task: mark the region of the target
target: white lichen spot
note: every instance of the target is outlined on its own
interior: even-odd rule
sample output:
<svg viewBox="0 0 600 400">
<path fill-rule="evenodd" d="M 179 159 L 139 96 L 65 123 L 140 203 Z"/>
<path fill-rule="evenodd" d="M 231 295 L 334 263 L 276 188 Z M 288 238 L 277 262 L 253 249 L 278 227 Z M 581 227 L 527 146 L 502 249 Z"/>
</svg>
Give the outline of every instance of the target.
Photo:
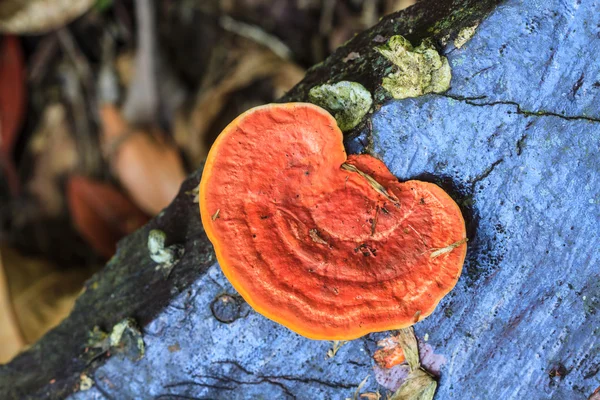
<svg viewBox="0 0 600 400">
<path fill-rule="evenodd" d="M 447 34 L 442 37 L 441 37 L 439 41 L 442 46 L 446 46 L 450 39 L 450 34 Z"/>
<path fill-rule="evenodd" d="M 435 48 L 430 40 L 424 40 L 418 47 L 414 48 L 409 41 L 399 34 L 390 38 L 386 44 L 375 49 L 395 65 L 396 70 L 387 76 L 383 78 L 382 85 L 395 99 L 401 99 L 420 96 L 429 93 L 441 93 L 449 89 L 451 78 L 451 69 L 446 57 L 441 56 Z"/>
<path fill-rule="evenodd" d="M 80 377 L 80 381 L 79 390 L 82 391 L 86 391 L 91 389 L 94 383 L 92 379 L 88 376 L 85 374 L 81 374 Z"/>
<path fill-rule="evenodd" d="M 454 40 L 454 46 L 459 49 L 470 40 L 473 36 L 478 26 L 478 22 L 477 24 L 467 27 L 464 28 L 460 30 L 457 36 Z"/>
<path fill-rule="evenodd" d="M 199 202 L 199 185 L 191 190 L 185 192 L 186 195 L 193 196 L 192 202 L 198 204 Z"/>
<path fill-rule="evenodd" d="M 360 54 L 357 52 L 350 52 L 347 56 L 342 59 L 342 61 L 346 63 L 360 58 Z"/>
<path fill-rule="evenodd" d="M 128 353 L 134 361 L 142 358 L 145 353 L 145 346 L 142 334 L 134 320 L 130 318 L 127 318 L 114 325 L 109 337 L 110 348 L 122 349 L 126 346 L 129 346 Z M 128 336 L 128 340 L 123 339 L 126 333 Z"/>
<path fill-rule="evenodd" d="M 150 254 L 152 260 L 158 263 L 162 263 L 170 261 L 171 255 L 167 252 L 165 252 L 165 247 L 166 235 L 163 231 L 159 230 L 150 230 L 148 238 L 148 247 Z"/>
<path fill-rule="evenodd" d="M 183 246 L 175 244 L 165 248 L 166 235 L 163 231 L 156 229 L 149 231 L 148 241 L 147 244 L 150 257 L 153 261 L 159 264 L 159 269 L 164 269 L 167 273 L 167 275 L 180 259 L 184 253 L 184 249 Z"/>
<path fill-rule="evenodd" d="M 128 328 L 129 324 L 129 320 L 127 319 L 125 320 L 120 322 L 115 325 L 112 330 L 110 334 L 110 345 L 113 346 L 117 346 L 120 342 L 124 332 Z"/>
<path fill-rule="evenodd" d="M 350 130 L 360 123 L 371 107 L 372 103 L 372 97 L 370 92 L 362 85 L 356 82 L 345 81 L 341 81 L 334 84 L 327 84 L 316 86 L 310 89 L 309 94 L 309 101 L 312 103 L 324 108 L 332 114 L 336 120 L 339 127 L 342 131 L 346 131 Z"/>
</svg>

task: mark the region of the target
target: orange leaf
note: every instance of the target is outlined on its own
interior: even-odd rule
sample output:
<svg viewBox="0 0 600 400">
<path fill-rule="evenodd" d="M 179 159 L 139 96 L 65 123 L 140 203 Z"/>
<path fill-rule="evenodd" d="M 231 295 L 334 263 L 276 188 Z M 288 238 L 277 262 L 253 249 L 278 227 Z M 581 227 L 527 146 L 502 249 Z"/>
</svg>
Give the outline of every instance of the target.
<svg viewBox="0 0 600 400">
<path fill-rule="evenodd" d="M 0 50 L 0 168 L 4 169 L 4 174 L 8 182 L 10 190 L 14 194 L 18 193 L 19 187 L 18 178 L 12 158 L 12 153 L 23 118 L 25 99 L 23 57 L 18 38 L 11 36 L 6 36 L 1 39 Z"/>
<path fill-rule="evenodd" d="M 149 218 L 126 197 L 110 184 L 94 181 L 82 176 L 74 176 L 69 179 L 67 190 L 67 195 L 72 218 L 77 229 L 96 251 L 108 258 L 112 256 L 116 249 L 116 243 L 124 236 L 134 231 L 147 222 Z"/>
<path fill-rule="evenodd" d="M 143 131 L 131 129 L 118 110 L 113 105 L 104 105 L 100 112 L 103 124 L 104 143 L 115 148 L 111 149 L 111 164 L 115 173 L 135 203 L 143 210 L 151 215 L 156 215 L 172 201 L 178 193 L 180 185 L 185 179 L 186 174 L 177 148 Z"/>
</svg>

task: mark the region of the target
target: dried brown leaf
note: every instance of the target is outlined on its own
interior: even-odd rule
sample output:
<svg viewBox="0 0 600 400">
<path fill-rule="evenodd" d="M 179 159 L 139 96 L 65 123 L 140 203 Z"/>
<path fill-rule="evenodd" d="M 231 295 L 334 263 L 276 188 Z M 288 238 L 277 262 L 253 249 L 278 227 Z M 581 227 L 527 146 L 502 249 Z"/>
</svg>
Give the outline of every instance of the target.
<svg viewBox="0 0 600 400">
<path fill-rule="evenodd" d="M 402 10 L 415 4 L 417 0 L 388 0 L 385 2 L 385 6 L 383 14 L 385 15 L 393 13 Z"/>
<path fill-rule="evenodd" d="M 2 0 L 0 3 L 0 31 L 22 34 L 37 34 L 46 32 L 65 25 L 74 19 L 80 16 L 92 7 L 96 0 Z"/>
<path fill-rule="evenodd" d="M 4 170 L 4 175 L 13 194 L 17 194 L 20 186 L 13 159 L 12 151 L 23 119 L 25 100 L 25 75 L 23 63 L 23 56 L 18 38 L 11 36 L 6 36 L 0 39 L 0 154 L 0 169 Z"/>
<path fill-rule="evenodd" d="M 110 184 L 94 181 L 82 176 L 74 176 L 69 179 L 67 187 L 67 196 L 72 217 L 76 227 L 82 235 L 99 253 L 108 258 L 114 254 L 117 241 L 127 234 L 131 233 L 147 222 L 149 218 L 126 197 Z"/>
<path fill-rule="evenodd" d="M 432 400 L 434 396 L 437 387 L 437 383 L 429 373 L 419 368 L 411 372 L 406 380 L 402 385 L 390 398 L 390 400 Z"/>
<path fill-rule="evenodd" d="M 10 156 L 16 140 L 24 109 L 24 97 L 25 93 L 24 89 L 25 77 L 23 62 L 23 56 L 18 38 L 13 36 L 6 36 L 0 39 L 0 76 L 0 154 L 5 157 Z"/>
<path fill-rule="evenodd" d="M 93 267 L 87 268 L 60 269 L 55 265 L 45 260 L 32 257 L 26 257 L 11 248 L 2 247 L 0 251 L 10 290 L 10 294 L 16 317 L 26 343 L 33 343 L 49 330 L 58 324 L 62 319 L 68 315 L 77 296 L 80 292 L 84 281 L 97 269 Z"/>
<path fill-rule="evenodd" d="M 101 116 L 103 124 L 103 139 L 110 149 L 110 159 L 113 170 L 135 203 L 143 210 L 151 215 L 156 215 L 175 198 L 186 175 L 180 155 L 175 147 L 161 139 L 161 135 L 152 136 L 150 133 L 139 130 L 132 130 L 116 108 L 111 105 L 104 105 L 101 110 Z"/>
<path fill-rule="evenodd" d="M 6 363 L 14 357 L 25 344 L 13 307 L 8 284 L 2 261 L 2 255 L 0 252 L 0 343 L 3 343 L 0 347 L 0 364 Z"/>
<path fill-rule="evenodd" d="M 15 310 L 28 343 L 33 343 L 49 330 L 59 324 L 71 311 L 82 286 L 89 273 L 84 271 L 74 271 L 55 271 L 34 282 L 29 288 L 14 299 Z"/>
<path fill-rule="evenodd" d="M 55 216 L 59 214 L 64 206 L 59 179 L 75 168 L 78 160 L 78 154 L 76 144 L 71 135 L 71 129 L 67 119 L 67 114 L 64 106 L 58 102 L 47 106 L 29 144 L 29 150 L 35 160 L 34 165 L 33 177 L 27 184 L 28 189 L 35 196 L 44 215 L 49 216 Z"/>
<path fill-rule="evenodd" d="M 410 328 L 405 328 L 398 331 L 397 339 L 398 343 L 402 349 L 407 362 L 409 365 L 412 371 L 417 370 L 420 366 L 418 346 L 416 338 L 412 327 L 408 327 Z"/>
<path fill-rule="evenodd" d="M 273 89 L 273 100 L 279 97 L 301 80 L 304 74 L 303 70 L 295 64 L 281 58 L 268 49 L 247 39 L 239 38 L 231 44 L 225 40 L 217 52 L 213 50 L 207 73 L 196 97 L 195 103 L 189 115 L 179 114 L 176 120 L 175 127 L 175 139 L 178 145 L 186 154 L 194 166 L 199 165 L 206 156 L 217 132 L 212 131 L 214 125 L 230 100 L 237 92 L 246 88 L 256 82 L 267 79 L 271 81 Z M 248 108 L 256 104 L 246 104 Z"/>
</svg>

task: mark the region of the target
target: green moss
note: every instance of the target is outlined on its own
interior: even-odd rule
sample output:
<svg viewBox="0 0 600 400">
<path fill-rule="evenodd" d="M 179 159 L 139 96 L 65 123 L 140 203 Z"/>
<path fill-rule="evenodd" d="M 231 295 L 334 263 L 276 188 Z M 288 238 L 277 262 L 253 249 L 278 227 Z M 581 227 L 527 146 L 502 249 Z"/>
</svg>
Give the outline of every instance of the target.
<svg viewBox="0 0 600 400">
<path fill-rule="evenodd" d="M 383 78 L 382 87 L 388 91 L 394 99 L 401 99 L 420 96 L 429 93 L 440 93 L 449 89 L 451 78 L 451 70 L 447 58 L 439 55 L 431 41 L 426 40 L 414 49 L 410 42 L 398 34 L 390 38 L 384 46 L 378 47 L 375 49 L 395 65 L 396 70 Z"/>
<path fill-rule="evenodd" d="M 363 86 L 357 82 L 341 81 L 334 84 L 327 84 L 316 86 L 310 89 L 308 96 L 310 102 L 326 109 L 334 116 L 340 129 L 345 132 L 350 130 L 360 123 L 371 107 L 372 103 L 372 97 L 370 92 Z"/>
<path fill-rule="evenodd" d="M 453 8 L 450 14 L 439 20 L 431 27 L 427 30 L 437 36 L 441 33 L 448 33 L 458 27 L 467 25 L 467 21 L 471 20 L 472 21 L 480 15 L 485 15 L 485 3 L 481 1 L 481 5 L 476 3 L 471 6 Z"/>
</svg>

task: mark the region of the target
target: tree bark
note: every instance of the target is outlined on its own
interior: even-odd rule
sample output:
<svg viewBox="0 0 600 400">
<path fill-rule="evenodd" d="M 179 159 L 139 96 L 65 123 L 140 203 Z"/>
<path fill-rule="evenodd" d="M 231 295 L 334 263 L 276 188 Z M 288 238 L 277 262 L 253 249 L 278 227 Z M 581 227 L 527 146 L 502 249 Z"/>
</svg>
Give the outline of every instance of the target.
<svg viewBox="0 0 600 400">
<path fill-rule="evenodd" d="M 356 36 L 322 63 L 311 68 L 304 79 L 280 101 L 307 101 L 310 87 L 345 80 L 361 83 L 374 97 L 371 112 L 344 138 L 348 153 L 367 152 L 382 159 L 399 179 L 425 179 L 443 186 L 460 205 L 467 223 L 469 240 L 468 257 L 459 284 L 430 317 L 414 326 L 420 341 L 422 364 L 439 377 L 438 398 L 520 399 L 587 398 L 599 384 L 600 350 L 597 339 L 600 290 L 597 268 L 600 243 L 600 196 L 599 125 L 600 68 L 594 61 L 599 44 L 600 9 L 591 0 L 575 1 L 455 1 L 423 2 L 383 19 L 377 26 Z M 286 398 L 303 399 L 352 397 L 362 379 L 372 374 L 361 392 L 393 392 L 401 382 L 401 369 L 383 370 L 374 366 L 371 355 L 383 334 L 372 334 L 344 345 L 332 359 L 325 356 L 332 343 L 306 340 L 253 312 L 237 295 L 216 266 L 212 248 L 203 231 L 194 194 L 202 170 L 191 175 L 172 204 L 146 226 L 124 240 L 105 268 L 88 282 L 71 315 L 64 322 L 0 370 L 1 398 L 186 398 Z M 399 33 L 415 45 L 429 37 L 450 62 L 453 74 L 450 91 L 394 101 L 382 86 L 382 79 L 394 71 L 393 64 L 374 49 Z M 94 348 L 89 336 L 95 325 L 107 332 L 123 318 L 133 318 L 141 328 L 146 354 L 136 362 L 118 349 Z M 149 257 L 147 238 L 152 228 L 165 231 L 168 245 L 181 244 L 186 252 L 168 275 Z M 80 391 L 86 376 L 94 383 L 90 390 Z M 470 28 L 474 28 L 473 38 L 458 48 Z"/>
</svg>

